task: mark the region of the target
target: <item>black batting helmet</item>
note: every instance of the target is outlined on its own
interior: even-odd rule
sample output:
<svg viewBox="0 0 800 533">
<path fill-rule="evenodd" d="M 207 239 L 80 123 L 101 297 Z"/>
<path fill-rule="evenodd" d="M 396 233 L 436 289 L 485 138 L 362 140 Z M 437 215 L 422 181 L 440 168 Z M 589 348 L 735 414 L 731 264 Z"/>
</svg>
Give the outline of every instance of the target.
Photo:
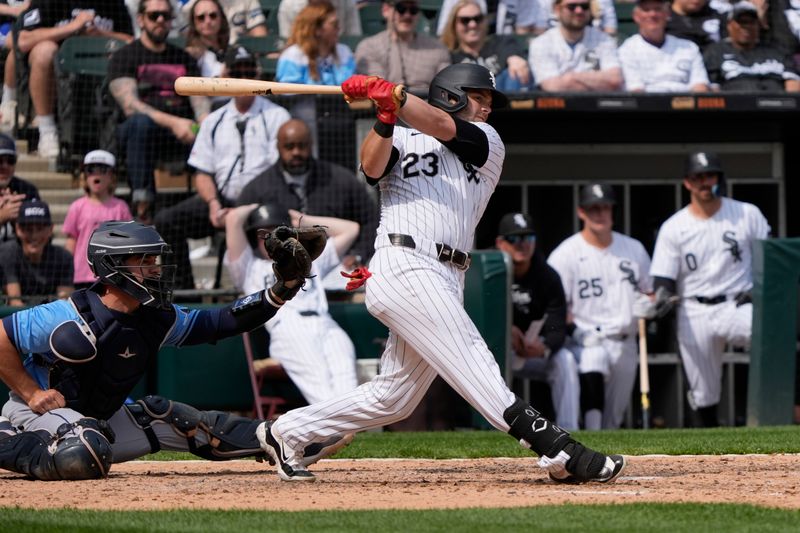
<svg viewBox="0 0 800 533">
<path fill-rule="evenodd" d="M 143 305 L 167 309 L 171 306 L 176 265 L 171 263 L 172 252 L 169 246 L 154 228 L 134 221 L 109 221 L 102 224 L 92 233 L 88 245 L 87 258 L 92 271 L 104 283 L 115 286 L 136 299 Z M 158 277 L 145 276 L 140 268 L 152 265 L 145 260 L 149 256 L 155 256 L 156 262 L 161 268 Z M 129 258 L 141 256 L 141 260 L 136 264 L 125 263 Z"/>
<path fill-rule="evenodd" d="M 685 176 L 688 177 L 699 174 L 706 173 L 716 173 L 718 176 L 718 182 L 714 190 L 715 196 L 723 196 L 726 192 L 726 183 L 724 175 L 724 171 L 718 155 L 714 152 L 700 151 L 690 153 L 687 158 L 686 163 Z"/>
<path fill-rule="evenodd" d="M 266 203 L 260 205 L 250 213 L 245 223 L 244 228 L 250 245 L 254 248 L 258 246 L 257 233 L 257 229 L 276 227 L 282 225 L 291 226 L 291 220 L 287 208 L 277 203 Z"/>
<path fill-rule="evenodd" d="M 428 100 L 430 104 L 440 108 L 449 113 L 454 113 L 467 106 L 467 89 L 486 89 L 492 91 L 492 110 L 508 106 L 508 98 L 501 92 L 496 89 L 495 77 L 486 67 L 473 63 L 460 63 L 448 66 L 439 72 L 432 80 L 429 89 Z"/>
</svg>

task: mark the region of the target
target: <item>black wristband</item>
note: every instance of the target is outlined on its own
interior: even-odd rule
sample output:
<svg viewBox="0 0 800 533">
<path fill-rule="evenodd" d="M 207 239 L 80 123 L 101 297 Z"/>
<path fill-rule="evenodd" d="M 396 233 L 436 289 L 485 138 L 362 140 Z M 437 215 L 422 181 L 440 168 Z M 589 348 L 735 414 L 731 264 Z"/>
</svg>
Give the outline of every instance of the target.
<svg viewBox="0 0 800 533">
<path fill-rule="evenodd" d="M 387 124 L 379 120 L 378 119 L 373 127 L 373 129 L 380 137 L 385 138 L 390 138 L 393 136 L 394 124 Z"/>
</svg>

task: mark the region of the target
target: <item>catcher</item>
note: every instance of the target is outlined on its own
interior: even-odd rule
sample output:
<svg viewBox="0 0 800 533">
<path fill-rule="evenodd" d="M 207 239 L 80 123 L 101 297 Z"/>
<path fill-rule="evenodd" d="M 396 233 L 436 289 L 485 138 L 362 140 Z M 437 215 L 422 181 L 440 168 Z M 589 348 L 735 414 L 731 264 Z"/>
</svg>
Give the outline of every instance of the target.
<svg viewBox="0 0 800 533">
<path fill-rule="evenodd" d="M 41 480 L 74 480 L 104 478 L 112 464 L 131 460 L 161 449 L 187 451 L 205 459 L 218 460 L 265 455 L 256 437 L 256 428 L 264 422 L 217 411 L 204 411 L 157 396 L 148 396 L 133 403 L 124 403 L 162 345 L 181 346 L 213 342 L 260 326 L 275 315 L 282 305 L 299 291 L 310 274 L 313 259 L 321 252 L 321 247 L 310 244 L 311 254 L 298 239 L 320 240 L 317 233 L 302 236 L 284 226 L 262 236 L 273 262 L 277 281 L 269 288 L 239 299 L 231 305 L 208 310 L 190 310 L 171 304 L 175 265 L 170 263 L 171 250 L 154 228 L 134 222 L 113 221 L 102 224 L 91 236 L 87 250 L 90 267 L 99 279 L 91 288 L 75 291 L 69 299 L 25 309 L 3 319 L 0 328 L 0 377 L 12 390 L 0 416 L 0 467 Z M 309 464 L 343 446 L 339 438 L 305 450 Z"/>
</svg>

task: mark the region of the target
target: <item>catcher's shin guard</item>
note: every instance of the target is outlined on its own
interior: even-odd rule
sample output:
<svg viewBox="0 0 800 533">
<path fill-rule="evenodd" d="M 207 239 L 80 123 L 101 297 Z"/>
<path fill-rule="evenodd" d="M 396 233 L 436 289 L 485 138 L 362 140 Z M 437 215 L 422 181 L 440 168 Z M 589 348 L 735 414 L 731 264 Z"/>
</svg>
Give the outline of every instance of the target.
<svg viewBox="0 0 800 533">
<path fill-rule="evenodd" d="M 72 480 L 99 479 L 107 476 L 112 460 L 111 442 L 113 442 L 113 433 L 105 421 L 85 418 L 71 424 L 63 424 L 54 436 L 43 430 L 23 432 L 0 441 L 0 467 L 41 480 Z"/>
<path fill-rule="evenodd" d="M 125 405 L 133 420 L 145 433 L 150 443 L 152 454 L 161 449 L 161 445 L 153 428 L 154 424 L 161 423 L 171 425 L 174 431 L 186 438 L 188 451 L 200 457 L 210 460 L 224 460 L 249 456 L 264 457 L 265 455 L 256 437 L 256 429 L 262 421 L 247 418 L 220 411 L 201 411 L 187 404 L 172 401 L 159 396 L 147 396 L 133 404 Z M 198 433 L 205 437 L 197 440 Z"/>
</svg>

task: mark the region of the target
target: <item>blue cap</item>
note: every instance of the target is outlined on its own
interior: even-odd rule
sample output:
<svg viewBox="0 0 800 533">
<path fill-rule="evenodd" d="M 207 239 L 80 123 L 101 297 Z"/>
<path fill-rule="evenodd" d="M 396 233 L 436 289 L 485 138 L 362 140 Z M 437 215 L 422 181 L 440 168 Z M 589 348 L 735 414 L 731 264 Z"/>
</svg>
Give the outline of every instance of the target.
<svg viewBox="0 0 800 533">
<path fill-rule="evenodd" d="M 16 156 L 17 152 L 16 143 L 14 139 L 9 136 L 5 134 L 0 134 L 0 155 L 12 155 Z"/>
<path fill-rule="evenodd" d="M 34 199 L 30 200 L 27 200 L 21 204 L 18 216 L 16 222 L 18 224 L 37 224 L 35 223 L 51 225 L 52 221 L 48 204 L 38 199 Z"/>
</svg>

